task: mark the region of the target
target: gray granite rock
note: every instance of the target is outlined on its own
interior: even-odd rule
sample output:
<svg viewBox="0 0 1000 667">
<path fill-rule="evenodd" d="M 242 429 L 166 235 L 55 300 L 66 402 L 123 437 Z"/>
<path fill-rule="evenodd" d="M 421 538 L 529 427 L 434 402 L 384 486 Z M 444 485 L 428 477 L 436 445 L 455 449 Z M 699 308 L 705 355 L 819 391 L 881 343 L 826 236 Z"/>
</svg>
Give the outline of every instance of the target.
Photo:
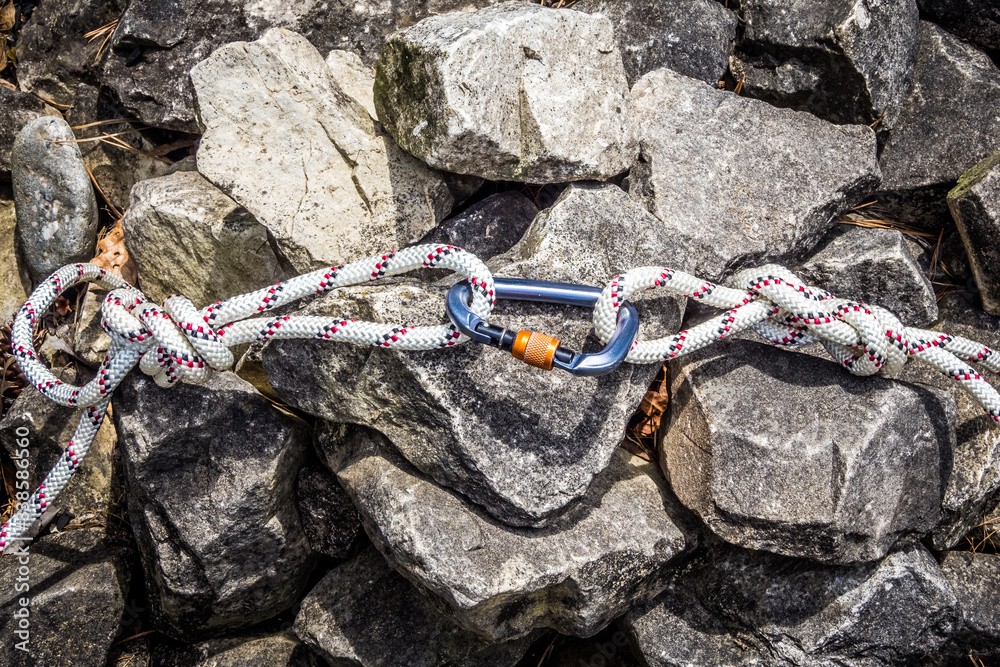
<svg viewBox="0 0 1000 667">
<path fill-rule="evenodd" d="M 361 530 L 360 518 L 349 498 L 332 473 L 318 466 L 306 466 L 299 473 L 296 488 L 296 497 L 304 531 L 313 550 L 334 558 L 344 558 L 348 556 L 352 545 Z"/>
<path fill-rule="evenodd" d="M 0 181 L 8 181 L 11 177 L 11 165 L 10 154 L 16 136 L 27 123 L 43 115 L 59 116 L 59 112 L 33 95 L 28 94 L 21 91 L 13 91 L 0 85 Z"/>
<path fill-rule="evenodd" d="M 820 565 L 806 561 L 722 546 L 690 564 L 660 596 L 631 610 L 619 623 L 649 667 L 679 667 L 689 665 L 715 665 L 719 667 L 826 667 L 832 665 L 868 666 L 909 664 L 941 647 L 960 626 L 961 618 L 953 589 L 930 553 L 919 544 L 891 554 L 877 563 L 852 567 Z"/>
<path fill-rule="evenodd" d="M 453 197 L 441 176 L 398 148 L 387 135 L 376 126 L 364 108 L 339 89 L 319 52 L 301 35 L 274 28 L 257 41 L 228 44 L 197 65 L 191 75 L 197 96 L 199 119 L 205 129 L 197 156 L 198 171 L 252 214 L 268 230 L 282 261 L 300 273 L 412 244 L 447 216 L 453 205 Z M 248 87 L 247 79 L 259 83 Z"/>
<path fill-rule="evenodd" d="M 104 299 L 107 295 L 107 290 L 97 289 L 91 284 L 78 303 L 78 309 L 72 337 L 72 349 L 74 356 L 89 367 L 96 369 L 103 361 L 110 348 L 111 338 L 103 329 L 101 325 L 102 316 L 101 309 Z"/>
<path fill-rule="evenodd" d="M 619 450 L 577 508 L 543 529 L 511 528 L 498 523 L 474 506 L 419 474 L 376 432 L 358 428 L 344 437 L 334 428 L 317 433 L 321 448 L 358 508 L 370 538 L 400 573 L 447 601 L 455 621 L 492 639 L 521 637 L 539 628 L 550 627 L 568 635 L 591 636 L 636 603 L 656 595 L 666 583 L 670 565 L 689 544 L 678 507 L 652 464 Z"/>
<path fill-rule="evenodd" d="M 158 387 L 146 376 L 133 372 L 115 393 L 114 420 L 121 438 L 123 464 L 129 496 L 129 515 L 139 548 L 155 627 L 168 635 L 190 641 L 199 637 L 245 628 L 286 610 L 303 594 L 315 560 L 301 525 L 294 497 L 294 482 L 309 446 L 307 429 L 297 420 L 276 410 L 246 382 L 229 373 L 215 375 L 205 386 L 181 384 L 167 391 Z"/>
<path fill-rule="evenodd" d="M 27 299 L 31 286 L 31 282 L 21 257 L 15 235 L 16 221 L 14 201 L 0 198 L 0 323 L 4 324 L 13 317 Z"/>
<path fill-rule="evenodd" d="M 920 44 L 912 89 L 904 105 L 895 128 L 889 132 L 880 156 L 883 180 L 876 197 L 890 218 L 936 230 L 951 222 L 946 207 L 946 195 L 961 175 L 981 160 L 1000 149 L 1000 71 L 987 55 L 929 22 L 920 23 Z"/>
<path fill-rule="evenodd" d="M 911 83 L 917 50 L 919 14 L 915 0 L 884 0 L 860 3 L 844 0 L 817 3 L 812 0 L 742 0 L 740 6 L 745 25 L 731 64 L 734 78 L 742 83 L 743 93 L 779 106 L 805 110 L 836 123 L 878 124 L 885 128 L 893 128 Z"/>
<path fill-rule="evenodd" d="M 129 208 L 123 221 L 125 242 L 139 275 L 139 285 L 150 300 L 159 303 L 170 294 L 183 294 L 199 308 L 226 298 L 264 287 L 287 278 L 271 245 L 266 227 L 197 172 L 182 171 L 170 175 L 140 182 L 132 189 Z"/>
<path fill-rule="evenodd" d="M 941 560 L 941 567 L 945 577 L 954 589 L 962 615 L 963 624 L 955 640 L 958 655 L 962 657 L 971 655 L 979 660 L 1000 659 L 1000 591 L 997 584 L 1000 579 L 1000 556 L 984 553 L 977 554 L 961 551 L 948 551 Z"/>
<path fill-rule="evenodd" d="M 718 279 L 738 269 L 771 261 L 795 260 L 813 246 L 834 223 L 834 215 L 856 204 L 879 183 L 874 135 L 868 127 L 836 126 L 805 113 L 775 108 L 763 102 L 740 97 L 679 75 L 665 68 L 643 76 L 633 88 L 632 95 L 641 136 L 641 153 L 629 176 L 629 193 L 659 218 L 672 236 L 675 253 L 661 261 L 672 266 L 682 263 L 707 279 Z"/>
<path fill-rule="evenodd" d="M 323 667 L 326 663 L 289 631 L 271 632 L 257 632 L 189 643 L 158 643 L 152 650 L 152 664 L 158 667 L 256 667 L 262 665 L 269 667 Z"/>
<path fill-rule="evenodd" d="M 964 40 L 971 41 L 986 49 L 1000 49 L 1000 6 L 991 0 L 917 0 L 920 10 L 928 19 Z"/>
<path fill-rule="evenodd" d="M 17 234 L 27 269 L 36 284 L 65 264 L 90 260 L 95 255 L 98 220 L 95 194 L 78 146 L 72 142 L 75 138 L 68 124 L 60 118 L 40 117 L 29 123 L 18 134 L 11 153 L 13 190 L 17 220 Z"/>
<path fill-rule="evenodd" d="M 537 214 L 539 209 L 532 201 L 522 194 L 511 190 L 493 195 L 471 206 L 462 212 L 447 219 L 422 239 L 419 243 L 441 243 L 464 248 L 484 261 L 510 250 L 521 238 Z"/>
<path fill-rule="evenodd" d="M 461 665 L 465 667 L 498 667 L 515 665 L 530 645 L 532 636 L 501 643 L 490 641 L 460 626 L 431 599 L 405 578 L 391 569 L 382 556 L 371 546 L 354 559 L 331 570 L 307 595 L 295 620 L 294 632 L 332 665 L 351 667 L 391 667 L 397 665 L 412 667 L 435 667 L 439 665 Z"/>
<path fill-rule="evenodd" d="M 384 433 L 414 466 L 486 508 L 494 517 L 513 525 L 542 525 L 585 494 L 592 479 L 607 464 L 622 437 L 626 424 L 656 373 L 656 367 L 626 364 L 602 377 L 578 377 L 556 371 L 548 373 L 530 367 L 497 350 L 477 344 L 423 352 L 362 348 L 312 341 L 270 341 L 262 353 L 264 369 L 273 387 L 286 404 L 331 421 L 366 425 Z M 516 247 L 490 262 L 496 275 L 603 285 L 623 266 L 660 264 L 671 242 L 668 230 L 614 185 L 571 185 L 555 205 L 538 216 Z M 314 301 L 301 312 L 379 321 L 429 324 L 442 322 L 445 286 L 408 282 L 391 286 L 344 288 Z M 566 342 L 573 350 L 596 350 L 589 310 L 499 301 L 492 322 L 511 328 L 544 332 Z M 635 300 L 645 323 L 639 334 L 655 338 L 675 331 L 681 317 L 676 299 L 655 294 Z M 309 374 L 295 370 L 308 365 Z"/>
<path fill-rule="evenodd" d="M 609 178 L 624 172 L 635 157 L 637 146 L 624 69 L 610 21 L 606 17 L 518 2 L 507 2 L 472 13 L 452 13 L 431 17 L 388 37 L 377 66 L 374 96 L 379 119 L 400 146 L 437 169 L 497 180 L 543 183 Z"/>
<path fill-rule="evenodd" d="M 130 591 L 129 550 L 119 539 L 107 536 L 100 529 L 82 529 L 48 535 L 32 543 L 24 554 L 8 552 L 0 561 L 0 640 L 3 646 L 3 664 L 13 667 L 33 667 L 39 665 L 104 665 L 119 629 Z"/>
<path fill-rule="evenodd" d="M 661 431 L 660 462 L 680 500 L 703 519 L 712 532 L 735 545 L 835 564 L 849 564 L 879 559 L 891 550 L 916 541 L 933 530 L 942 516 L 941 501 L 947 481 L 947 462 L 955 447 L 955 403 L 950 392 L 881 378 L 853 376 L 831 361 L 745 340 L 735 340 L 713 346 L 670 363 L 671 395 L 669 426 Z"/>
<path fill-rule="evenodd" d="M 671 2 L 659 2 L 655 0 L 581 0 L 572 5 L 572 9 L 605 15 L 611 20 L 624 64 L 627 79 L 630 85 L 648 72 L 663 67 L 667 67 L 681 74 L 713 84 L 717 83 L 726 71 L 736 32 L 737 18 L 734 12 L 711 0 L 682 0 Z"/>
<path fill-rule="evenodd" d="M 1000 315 L 1000 251 L 996 246 L 995 240 L 1000 232 L 1000 151 L 980 162 L 962 176 L 955 188 L 948 193 L 948 205 L 961 237 L 979 293 L 984 310 L 994 315 Z"/>
<path fill-rule="evenodd" d="M 934 288 L 908 248 L 903 234 L 895 230 L 866 228 L 847 225 L 839 225 L 828 233 L 809 257 L 794 272 L 807 283 L 823 288 L 837 296 L 879 305 L 895 313 L 907 326 L 920 327 L 929 325 L 939 317 Z"/>
</svg>

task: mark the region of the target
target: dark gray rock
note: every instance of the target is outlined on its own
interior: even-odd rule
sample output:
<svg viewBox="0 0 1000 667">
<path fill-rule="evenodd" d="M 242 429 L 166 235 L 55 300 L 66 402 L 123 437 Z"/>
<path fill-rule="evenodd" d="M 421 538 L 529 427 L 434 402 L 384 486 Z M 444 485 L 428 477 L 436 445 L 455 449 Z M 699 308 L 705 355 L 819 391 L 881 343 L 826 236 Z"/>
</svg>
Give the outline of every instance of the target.
<svg viewBox="0 0 1000 667">
<path fill-rule="evenodd" d="M 741 0 L 741 11 L 745 26 L 732 62 L 733 76 L 743 82 L 742 92 L 779 106 L 805 110 L 836 123 L 879 124 L 883 127 L 893 127 L 911 83 L 918 42 L 917 38 L 919 14 L 915 0 L 886 0 L 863 2 L 840 0 L 819 3 L 812 0 Z"/>
<path fill-rule="evenodd" d="M 263 366 L 274 389 L 287 404 L 330 421 L 365 425 L 384 433 L 414 466 L 486 508 L 494 517 L 513 525 L 542 525 L 584 495 L 594 475 L 606 466 L 623 435 L 625 426 L 656 373 L 655 366 L 624 365 L 602 377 L 577 377 L 558 372 L 545 373 L 480 344 L 423 352 L 362 348 L 312 341 L 272 341 L 263 349 Z M 627 256 L 627 266 L 660 264 L 670 246 L 669 231 L 614 185 L 573 185 L 556 204 L 538 216 L 516 247 L 490 262 L 497 275 L 602 285 L 621 270 Z M 429 324 L 442 322 L 445 287 L 410 282 L 387 287 L 357 287 L 338 290 L 312 303 L 301 312 L 376 321 Z M 595 350 L 590 311 L 537 304 L 500 302 L 491 321 L 510 328 L 546 332 L 577 350 Z M 658 298 L 636 300 L 644 319 L 643 336 L 656 337 L 676 330 L 681 315 L 675 298 L 652 294 Z M 308 365 L 309 374 L 295 370 Z"/>
<path fill-rule="evenodd" d="M 935 230 L 947 225 L 950 219 L 946 207 L 946 194 L 962 174 L 981 160 L 1000 149 L 1000 72 L 987 55 L 929 22 L 920 23 L 920 44 L 911 91 L 905 102 L 896 125 L 889 133 L 880 156 L 883 180 L 876 197 L 891 218 Z"/>
<path fill-rule="evenodd" d="M 838 297 L 854 299 L 881 306 L 895 313 L 906 326 L 920 327 L 929 325 L 939 317 L 934 289 L 924 272 L 914 258 L 902 234 L 895 230 L 866 228 L 847 225 L 839 225 L 828 233 L 814 252 L 794 272 L 808 284 L 823 288 Z"/>
<path fill-rule="evenodd" d="M 643 75 L 658 68 L 667 67 L 681 74 L 713 84 L 717 83 L 726 71 L 736 32 L 737 15 L 713 0 L 679 0 L 671 2 L 660 2 L 656 0 L 581 0 L 572 5 L 572 9 L 605 15 L 611 20 L 622 57 L 629 86 Z"/>
<path fill-rule="evenodd" d="M 679 527 L 679 509 L 653 465 L 619 449 L 579 506 L 544 529 L 511 528 L 494 521 L 478 508 L 419 474 L 376 432 L 359 428 L 345 438 L 317 434 L 331 466 L 358 507 L 368 535 L 399 572 L 447 601 L 451 616 L 462 625 L 497 640 L 523 636 L 546 626 L 576 636 L 591 636 L 635 604 L 656 595 L 666 583 L 670 564 L 689 544 L 689 539 Z"/>
<path fill-rule="evenodd" d="M 11 177 L 11 151 L 16 136 L 26 124 L 42 115 L 50 115 L 57 116 L 58 112 L 33 95 L 18 91 L 13 91 L 0 85 L 0 181 L 9 181 Z"/>
<path fill-rule="evenodd" d="M 307 595 L 295 620 L 294 632 L 332 665 L 351 667 L 392 667 L 399 664 L 414 667 L 435 667 L 439 665 L 461 665 L 465 667 L 499 667 L 515 665 L 527 649 L 533 636 L 502 643 L 493 642 L 463 628 L 441 610 L 437 604 L 405 578 L 394 571 L 373 547 L 369 547 L 352 560 L 331 570 Z"/>
<path fill-rule="evenodd" d="M 879 177 L 873 131 L 863 126 L 836 126 L 805 113 L 775 108 L 763 102 L 740 97 L 663 69 L 645 75 L 633 88 L 632 95 L 640 127 L 641 153 L 629 176 L 629 193 L 661 220 L 670 234 L 675 252 L 658 260 L 671 266 L 682 265 L 711 281 L 744 267 L 798 258 L 813 246 L 834 223 L 834 215 L 857 203 L 877 185 Z"/>
<path fill-rule="evenodd" d="M 948 195 L 948 205 L 959 231 L 982 302 L 984 310 L 994 315 L 1000 315 L 1000 253 L 995 240 L 1000 232 L 1000 153 L 996 153 L 977 164 L 960 178 L 957 185 Z"/>
<path fill-rule="evenodd" d="M 484 261 L 509 250 L 519 241 L 537 214 L 539 209 L 532 201 L 522 194 L 511 190 L 493 195 L 471 206 L 464 211 L 445 220 L 422 239 L 418 243 L 441 243 L 464 248 Z"/>
<path fill-rule="evenodd" d="M 176 45 L 184 38 L 188 28 L 187 14 L 190 10 L 182 0 L 160 0 L 156 2 L 140 1 L 131 2 L 119 18 L 111 42 L 111 46 L 118 49 L 141 47 L 153 47 L 166 49 Z"/>
<path fill-rule="evenodd" d="M 36 284 L 66 264 L 90 260 L 95 255 L 98 220 L 96 197 L 78 146 L 73 133 L 66 121 L 53 117 L 40 117 L 28 123 L 16 137 L 11 155 L 12 177 L 19 243 L 27 269 Z"/>
<path fill-rule="evenodd" d="M 29 550 L 21 554 L 8 551 L 0 561 L 0 640 L 3 646 L 3 664 L 13 667 L 33 667 L 39 665 L 105 665 L 129 598 L 130 574 L 128 566 L 130 551 L 119 539 L 107 535 L 101 529 L 83 529 L 48 535 L 32 543 Z"/>
<path fill-rule="evenodd" d="M 468 13 L 458 12 L 430 17 L 387 38 L 376 72 L 374 99 L 378 117 L 394 140 L 405 150 L 437 169 L 491 179 L 536 183 L 557 183 L 587 179 L 607 179 L 624 172 L 635 157 L 637 146 L 624 69 L 610 21 L 602 15 L 560 10 L 514 1 Z"/>
<path fill-rule="evenodd" d="M 312 549 L 317 552 L 336 558 L 344 558 L 348 556 L 353 542 L 361 530 L 360 518 L 349 498 L 332 473 L 320 467 L 304 467 L 299 473 L 296 489 L 296 496 L 303 527 Z"/>
<path fill-rule="evenodd" d="M 158 643 L 152 651 L 152 664 L 156 667 L 257 667 L 263 665 L 270 667 L 324 667 L 325 662 L 290 632 L 257 632 L 252 634 L 238 635 L 189 643 Z"/>
<path fill-rule="evenodd" d="M 988 49 L 1000 49 L 1000 6 L 992 0 L 917 0 L 921 12 L 930 20 L 961 38 L 970 41 Z"/>
<path fill-rule="evenodd" d="M 1000 586 L 1000 556 L 984 553 L 975 553 L 960 551 L 949 551 L 941 560 L 941 567 L 945 577 L 954 589 L 963 618 L 963 626 L 954 640 L 960 657 L 972 655 L 979 660 L 1000 659 Z"/>
<path fill-rule="evenodd" d="M 941 500 L 946 483 L 948 458 L 955 449 L 955 404 L 950 392 L 881 378 L 853 376 L 831 361 L 745 340 L 734 340 L 699 351 L 668 365 L 672 376 L 669 426 L 661 431 L 661 464 L 681 502 L 701 516 L 712 531 L 732 544 L 841 565 L 874 560 L 931 532 L 941 517 Z"/>
<path fill-rule="evenodd" d="M 146 376 L 133 372 L 115 394 L 114 420 L 120 434 L 132 525 L 142 559 L 153 621 L 166 634 L 189 641 L 198 637 L 247 627 L 288 609 L 303 592 L 315 560 L 301 526 L 294 495 L 294 483 L 309 445 L 307 431 L 299 421 L 276 410 L 246 382 L 231 374 L 217 374 L 204 386 L 182 384 L 165 391 Z"/>
<path fill-rule="evenodd" d="M 619 623 L 649 667 L 679 667 L 689 665 L 715 665 L 719 667 L 826 667 L 832 665 L 878 666 L 907 664 L 940 648 L 960 626 L 960 615 L 954 592 L 930 553 L 919 544 L 894 553 L 877 563 L 852 567 L 823 566 L 807 561 L 725 547 L 712 548 L 713 553 L 694 561 L 659 597 L 630 611 Z"/>
</svg>

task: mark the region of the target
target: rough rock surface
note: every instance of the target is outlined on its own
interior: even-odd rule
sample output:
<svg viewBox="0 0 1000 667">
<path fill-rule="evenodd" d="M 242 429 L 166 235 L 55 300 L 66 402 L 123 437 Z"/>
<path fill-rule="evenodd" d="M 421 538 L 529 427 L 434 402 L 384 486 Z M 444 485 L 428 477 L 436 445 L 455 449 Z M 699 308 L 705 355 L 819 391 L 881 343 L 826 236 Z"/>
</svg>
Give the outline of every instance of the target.
<svg viewBox="0 0 1000 667">
<path fill-rule="evenodd" d="M 191 75 L 198 99 L 199 120 L 206 127 L 197 156 L 198 170 L 248 211 L 270 231 L 282 260 L 299 273 L 412 244 L 450 213 L 454 199 L 441 177 L 398 148 L 373 122 L 366 111 L 337 87 L 320 53 L 302 36 L 274 28 L 257 41 L 228 44 L 194 68 Z"/>
<path fill-rule="evenodd" d="M 779 106 L 805 110 L 836 123 L 878 124 L 891 128 L 895 123 L 911 83 L 918 42 L 919 14 L 915 0 L 881 0 L 861 2 L 842 0 L 818 3 L 812 0 L 741 0 L 740 7 L 745 26 L 732 63 L 733 77 L 743 81 L 743 93 Z"/>
<path fill-rule="evenodd" d="M 711 0 L 683 0 L 668 2 L 653 0 L 581 0 L 572 5 L 572 9 L 606 15 L 611 20 L 622 57 L 628 82 L 630 86 L 643 75 L 658 68 L 667 67 L 681 74 L 713 84 L 717 83 L 726 71 L 736 32 L 737 18 L 734 12 Z"/>
<path fill-rule="evenodd" d="M 108 295 L 106 290 L 96 289 L 91 284 L 79 303 L 73 335 L 73 353 L 78 359 L 91 368 L 97 368 L 103 361 L 110 348 L 111 338 L 103 329 L 101 325 L 102 314 L 101 309 L 104 299 Z"/>
<path fill-rule="evenodd" d="M 509 250 L 521 239 L 538 212 L 538 207 L 524 195 L 512 190 L 493 195 L 471 206 L 462 212 L 446 220 L 422 239 L 419 243 L 442 243 L 464 248 L 484 261 Z"/>
<path fill-rule="evenodd" d="M 977 44 L 987 49 L 1000 49 L 1000 6 L 991 0 L 917 0 L 920 10 L 933 22 L 963 39 Z"/>
<path fill-rule="evenodd" d="M 656 367 L 626 364 L 601 377 L 578 377 L 563 373 L 544 373 L 492 348 L 476 344 L 441 351 L 405 352 L 325 344 L 318 341 L 272 341 L 263 349 L 263 365 L 273 387 L 287 404 L 333 422 L 362 424 L 383 432 L 417 468 L 480 504 L 500 520 L 515 525 L 541 525 L 586 493 L 593 476 L 606 466 L 623 435 L 626 424 L 656 373 Z M 668 230 L 614 185 L 571 185 L 556 204 L 536 218 L 522 240 L 508 254 L 490 261 L 496 275 L 603 285 L 626 265 L 658 265 L 671 245 Z M 378 321 L 429 324 L 442 322 L 445 287 L 408 283 L 394 286 L 346 288 L 330 294 L 307 306 L 302 312 Z M 589 310 L 499 301 L 492 321 L 514 329 L 541 331 L 565 341 L 573 350 L 596 350 Z M 674 298 L 652 294 L 658 298 L 636 300 L 643 318 L 642 337 L 657 337 L 676 330 L 681 314 Z M 306 374 L 294 370 L 306 365 L 312 370 Z"/>
<path fill-rule="evenodd" d="M 873 131 L 862 126 L 836 126 L 805 113 L 775 108 L 763 102 L 740 97 L 679 75 L 665 68 L 643 76 L 631 91 L 641 136 L 641 153 L 629 176 L 629 192 L 665 224 L 679 253 L 663 263 L 691 262 L 687 268 L 708 279 L 717 279 L 740 268 L 799 255 L 813 246 L 832 225 L 834 215 L 856 204 L 877 185 L 879 177 Z"/>
<path fill-rule="evenodd" d="M 920 327 L 929 325 L 938 318 L 938 309 L 934 290 L 924 271 L 918 264 L 899 231 L 839 225 L 828 233 L 817 248 L 794 272 L 808 284 L 823 288 L 839 297 L 854 299 L 884 307 L 896 314 L 907 326 Z"/>
<path fill-rule="evenodd" d="M 101 529 L 69 530 L 33 541 L 26 555 L 6 554 L 0 561 L 0 639 L 3 643 L 4 664 L 13 667 L 33 667 L 37 665 L 104 665 L 118 630 L 129 593 L 130 575 L 128 567 L 129 551 L 119 540 L 105 536 Z M 22 636 L 19 614 L 23 614 L 25 609 L 27 626 Z M 27 651 L 18 650 L 15 645 L 26 640 Z M 26 607 L 21 599 L 31 599 Z"/>
<path fill-rule="evenodd" d="M 187 640 L 245 627 L 273 616 L 291 606 L 302 593 L 314 560 L 298 516 L 293 485 L 308 447 L 308 433 L 298 421 L 277 411 L 246 382 L 229 373 L 215 375 L 205 386 L 179 385 L 169 390 L 159 389 L 149 377 L 133 372 L 115 394 L 114 420 L 120 434 L 132 525 L 142 559 L 154 623 L 163 633 Z"/>
<path fill-rule="evenodd" d="M 313 550 L 334 558 L 344 558 L 348 556 L 352 545 L 361 530 L 360 519 L 357 512 L 346 493 L 330 472 L 317 466 L 303 468 L 299 473 L 296 488 L 296 497 L 304 531 Z"/>
<path fill-rule="evenodd" d="M 98 223 L 97 206 L 93 188 L 77 144 L 71 143 L 75 138 L 68 124 L 60 118 L 42 116 L 27 124 L 16 137 L 11 154 L 13 191 L 17 218 L 17 232 L 26 267 L 36 284 L 65 264 L 89 260 L 94 256 Z"/>
<path fill-rule="evenodd" d="M 0 199 L 0 323 L 5 323 L 12 318 L 27 299 L 31 283 L 20 257 L 15 235 L 16 221 L 14 202 L 10 200 Z"/>
<path fill-rule="evenodd" d="M 507 2 L 472 13 L 454 13 L 431 17 L 388 38 L 377 66 L 374 97 L 379 119 L 401 147 L 438 169 L 496 180 L 542 183 L 609 178 L 624 172 L 635 157 L 637 146 L 625 75 L 610 21 L 605 16 L 560 10 L 518 2 Z"/>
<path fill-rule="evenodd" d="M 462 624 L 496 640 L 523 636 L 538 628 L 551 627 L 565 634 L 591 636 L 638 601 L 655 596 L 667 582 L 668 566 L 688 545 L 688 539 L 676 523 L 679 509 L 651 464 L 619 450 L 576 509 L 541 530 L 506 527 L 488 518 L 481 510 L 419 474 L 376 432 L 358 428 L 344 439 L 336 431 L 332 439 L 321 430 L 317 436 L 330 464 L 359 509 L 368 535 L 399 572 L 440 596 L 452 607 L 451 614 Z"/>
<path fill-rule="evenodd" d="M 945 226 L 949 221 L 946 205 L 946 194 L 962 174 L 981 160 L 1000 149 L 1000 70 L 983 52 L 923 20 L 920 25 L 920 44 L 911 92 L 906 100 L 895 128 L 889 132 L 880 156 L 883 180 L 876 197 L 894 219 L 935 229 Z"/>
<path fill-rule="evenodd" d="M 188 644 L 180 643 L 170 644 L 160 643 L 152 650 L 152 663 L 158 667 L 256 667 L 262 665 L 269 667 L 326 667 L 321 659 L 295 636 L 289 632 L 257 633 L 205 640 Z"/>
<path fill-rule="evenodd" d="M 960 655 L 963 659 L 972 654 L 978 659 L 1000 658 L 1000 591 L 997 583 L 1000 579 L 1000 556 L 991 554 L 951 551 L 944 554 L 940 564 L 945 577 L 954 589 L 964 623 L 954 641 L 961 650 Z"/>
<path fill-rule="evenodd" d="M 0 181 L 10 181 L 11 172 L 10 152 L 16 136 L 27 123 L 43 115 L 59 116 L 58 111 L 43 102 L 35 96 L 19 91 L 13 91 L 0 85 Z"/>
<path fill-rule="evenodd" d="M 532 637 L 501 643 L 492 642 L 458 625 L 430 599 L 405 578 L 394 571 L 372 546 L 352 560 L 331 570 L 307 595 L 295 620 L 294 632 L 332 665 L 356 667 L 393 667 L 398 664 L 413 667 L 434 667 L 438 665 L 461 665 L 465 667 L 502 667 L 515 665 L 528 647 Z"/>
<path fill-rule="evenodd" d="M 831 361 L 745 340 L 734 340 L 704 349 L 669 365 L 672 377 L 669 427 L 662 430 L 661 464 L 681 502 L 701 516 L 713 533 L 739 546 L 840 564 L 872 561 L 931 532 L 941 517 L 941 500 L 946 482 L 946 461 L 955 447 L 955 405 L 950 392 L 876 377 L 855 377 Z"/>
<path fill-rule="evenodd" d="M 374 104 L 374 70 L 366 65 L 356 53 L 340 50 L 333 50 L 327 55 L 326 62 L 330 70 L 331 76 L 339 88 L 348 96 L 363 106 L 374 121 L 378 120 Z"/>
<path fill-rule="evenodd" d="M 184 294 L 199 308 L 223 299 L 267 286 L 286 278 L 269 241 L 267 229 L 255 220 L 253 216 L 196 172 L 184 171 L 141 182 L 132 190 L 129 208 L 123 221 L 126 245 L 138 271 L 140 287 L 150 300 L 158 303 L 169 294 Z"/>
<path fill-rule="evenodd" d="M 984 310 L 994 315 L 1000 315 L 1000 252 L 994 240 L 1000 235 L 1000 151 L 977 164 L 960 178 L 958 184 L 948 195 L 948 205 L 961 236 L 974 278 L 978 287 Z"/>
<path fill-rule="evenodd" d="M 905 665 L 940 648 L 960 626 L 960 615 L 954 592 L 932 556 L 918 544 L 871 564 L 851 567 L 830 567 L 801 560 L 719 546 L 713 555 L 695 560 L 659 597 L 630 611 L 620 623 L 649 667 L 679 667 L 683 665 L 821 667 L 832 665 Z"/>
</svg>

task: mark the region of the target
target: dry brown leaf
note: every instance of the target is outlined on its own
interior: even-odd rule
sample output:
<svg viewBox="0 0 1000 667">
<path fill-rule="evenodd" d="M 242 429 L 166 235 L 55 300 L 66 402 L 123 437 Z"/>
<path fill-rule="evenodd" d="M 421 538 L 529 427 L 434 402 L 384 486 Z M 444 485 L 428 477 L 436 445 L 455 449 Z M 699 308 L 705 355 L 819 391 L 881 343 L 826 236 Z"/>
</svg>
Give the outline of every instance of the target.
<svg viewBox="0 0 1000 667">
<path fill-rule="evenodd" d="M 13 0 L 9 0 L 0 10 L 0 34 L 5 35 L 13 31 L 16 19 L 16 13 Z"/>
<path fill-rule="evenodd" d="M 113 229 L 98 242 L 99 254 L 91 262 L 121 277 L 131 284 L 135 284 L 137 277 L 137 271 L 135 265 L 130 259 L 124 243 L 124 236 L 122 224 L 122 219 L 119 219 Z"/>
<path fill-rule="evenodd" d="M 17 86 L 3 79 L 0 79 L 0 86 L 2 86 L 11 90 L 16 91 L 18 90 Z"/>
<path fill-rule="evenodd" d="M 627 428 L 626 438 L 623 446 L 632 453 L 647 460 L 653 460 L 655 452 L 655 438 L 663 415 L 669 402 L 669 392 L 666 379 L 666 367 L 663 366 L 643 398 L 638 411 L 631 419 Z"/>
</svg>

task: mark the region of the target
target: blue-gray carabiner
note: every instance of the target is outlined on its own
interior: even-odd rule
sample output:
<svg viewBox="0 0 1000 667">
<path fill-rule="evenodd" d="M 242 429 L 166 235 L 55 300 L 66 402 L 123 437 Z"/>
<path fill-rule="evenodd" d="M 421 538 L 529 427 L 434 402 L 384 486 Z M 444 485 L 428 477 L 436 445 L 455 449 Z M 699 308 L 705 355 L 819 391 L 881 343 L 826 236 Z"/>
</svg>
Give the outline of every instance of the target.
<svg viewBox="0 0 1000 667">
<path fill-rule="evenodd" d="M 447 311 L 450 319 L 462 333 L 478 342 L 512 352 L 513 356 L 531 365 L 548 370 L 557 367 L 576 375 L 595 376 L 608 373 L 620 365 L 629 352 L 638 332 L 639 318 L 635 307 L 627 302 L 620 308 L 615 333 L 599 352 L 585 354 L 578 353 L 561 346 L 559 340 L 538 332 L 514 331 L 489 324 L 470 310 L 471 288 L 466 280 L 451 287 L 447 299 Z M 516 279 L 494 278 L 494 286 L 496 299 L 529 301 L 594 308 L 602 292 L 600 288 L 568 283 Z"/>
</svg>

